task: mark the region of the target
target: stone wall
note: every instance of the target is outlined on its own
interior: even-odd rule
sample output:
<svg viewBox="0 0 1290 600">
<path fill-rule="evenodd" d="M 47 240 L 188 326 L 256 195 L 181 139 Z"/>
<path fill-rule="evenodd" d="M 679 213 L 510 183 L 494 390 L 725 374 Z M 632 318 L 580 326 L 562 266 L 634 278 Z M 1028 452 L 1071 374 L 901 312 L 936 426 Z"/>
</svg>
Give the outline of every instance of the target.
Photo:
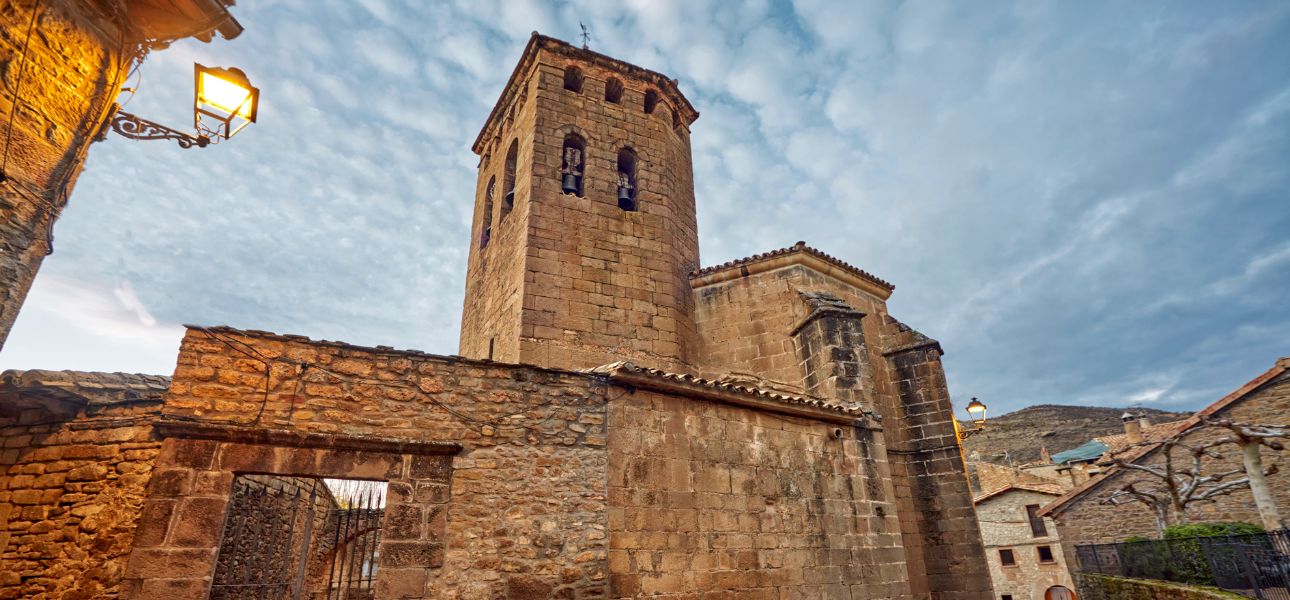
<svg viewBox="0 0 1290 600">
<path fill-rule="evenodd" d="M 77 0 L 16 0 L 0 4 L 0 110 L 7 126 L 13 111 L 12 127 L 0 128 L 0 154 L 8 154 L 0 184 L 0 348 L 4 342 L 44 257 L 51 251 L 50 231 L 83 165 L 86 150 L 103 121 L 125 75 L 125 54 L 119 29 L 85 2 Z"/>
<path fill-rule="evenodd" d="M 915 594 L 928 594 L 941 598 L 983 598 L 992 596 L 989 576 L 980 566 L 985 559 L 961 448 L 957 439 L 953 411 L 940 359 L 941 351 L 936 343 L 909 332 L 907 344 L 897 345 L 886 353 L 898 401 L 879 408 L 889 440 L 889 451 L 897 497 L 900 504 L 904 544 L 909 556 L 911 572 L 926 574 L 913 581 Z"/>
<path fill-rule="evenodd" d="M 816 392 L 864 405 L 880 414 L 913 595 L 980 599 L 991 595 L 989 575 L 977 567 L 985 561 L 940 356 L 940 345 L 889 316 L 885 304 L 891 286 L 800 244 L 735 263 L 702 271 L 695 276 L 696 319 L 703 344 L 699 356 L 701 373 L 744 372 L 802 389 L 808 386 L 808 373 L 820 381 L 832 378 L 830 386 L 810 385 Z M 840 327 L 795 331 L 812 310 L 802 293 L 828 293 L 862 315 L 843 336 Z M 839 381 L 864 382 L 864 389 L 837 389 Z M 845 339 L 864 341 L 849 350 L 838 346 Z"/>
<path fill-rule="evenodd" d="M 1026 505 L 1042 506 L 1053 499 L 1055 495 L 1026 490 L 1014 489 L 978 502 L 976 508 L 986 555 L 996 595 L 1010 595 L 1016 600 L 1043 600 L 1045 591 L 1052 586 L 1059 585 L 1074 589 L 1055 524 L 1051 519 L 1045 519 L 1046 536 L 1035 537 L 1030 526 Z M 998 552 L 1002 549 L 1011 549 L 1015 558 L 1015 565 L 1003 566 Z M 1039 546 L 1047 546 L 1052 551 L 1053 561 L 1041 563 L 1038 551 Z"/>
<path fill-rule="evenodd" d="M 1242 600 L 1248 597 L 1239 594 L 1215 588 L 1180 584 L 1162 581 L 1123 578 L 1097 574 L 1076 573 L 1074 577 L 1077 584 L 1078 596 L 1083 600 Z"/>
<path fill-rule="evenodd" d="M 160 445 L 152 435 L 152 422 L 161 408 L 158 400 L 75 407 L 70 414 L 52 414 L 37 410 L 24 411 L 21 417 L 0 421 L 0 598 L 40 597 L 65 600 L 116 597 L 126 557 L 131 548 L 150 473 Z"/>
<path fill-rule="evenodd" d="M 399 580 L 414 586 L 421 576 L 425 598 L 518 598 L 603 593 L 607 582 L 605 386 L 592 376 L 383 349 L 373 349 L 253 332 L 191 329 L 185 337 L 165 409 L 166 419 L 222 427 L 320 436 L 332 440 L 361 440 L 397 444 L 454 443 L 463 447 L 451 463 L 451 490 L 426 483 L 391 484 L 391 520 L 399 519 L 394 505 L 401 496 L 423 503 L 430 497 L 447 500 L 449 509 L 437 512 L 421 507 L 406 514 L 415 523 L 442 523 L 442 562 L 428 574 Z M 321 454 L 296 467 L 281 445 L 264 441 L 240 449 L 202 469 L 231 473 L 241 471 L 318 476 L 398 479 L 384 472 L 352 472 L 357 456 L 328 469 Z M 417 459 L 394 459 L 402 454 L 390 450 L 377 462 L 393 469 L 397 463 L 413 470 L 409 477 L 416 478 Z M 171 541 L 165 541 L 168 553 L 182 555 Z M 151 577 L 136 571 L 141 587 Z M 252 461 L 255 468 L 239 467 L 239 461 Z"/>
<path fill-rule="evenodd" d="M 696 359 L 699 372 L 710 375 L 732 372 L 751 373 L 765 379 L 802 387 L 804 374 L 798 352 L 790 333 L 811 312 L 799 294 L 801 290 L 824 291 L 837 295 L 853 308 L 870 316 L 862 321 L 865 338 L 876 341 L 881 339 L 882 315 L 886 315 L 885 296 L 845 284 L 814 269 L 798 264 L 788 264 L 783 267 L 749 274 L 738 278 L 710 282 L 698 280 L 695 290 L 695 318 L 701 343 Z M 881 361 L 881 349 L 875 344 L 870 344 L 871 362 Z"/>
<path fill-rule="evenodd" d="M 1145 506 L 1135 503 L 1112 506 L 1104 503 L 1107 497 L 1133 481 L 1153 481 L 1138 473 L 1122 472 L 1103 480 L 1081 496 L 1054 511 L 1053 515 L 1069 555 L 1073 556 L 1073 544 L 1118 542 L 1129 536 L 1157 537 L 1155 518 Z M 1290 373 L 1283 373 L 1214 415 L 1220 419 L 1230 419 L 1237 422 L 1275 426 L 1290 426 Z M 1239 521 L 1260 524 L 1260 518 L 1248 487 L 1226 496 L 1217 497 L 1213 503 L 1200 503 L 1189 507 L 1186 514 L 1176 516 L 1177 522 Z M 1267 478 L 1284 521 L 1290 513 L 1290 473 L 1283 469 Z M 1223 458 L 1207 460 L 1203 472 L 1216 472 L 1241 467 L 1240 453 L 1234 445 L 1220 448 Z M 1188 444 L 1223 436 L 1225 429 L 1201 429 L 1187 435 Z M 1279 452 L 1264 448 L 1262 452 L 1265 466 L 1280 461 L 1283 465 L 1290 457 L 1290 449 Z M 1143 459 L 1149 463 L 1163 462 L 1163 453 L 1155 452 Z"/>
<path fill-rule="evenodd" d="M 743 408 L 640 391 L 622 394 L 611 400 L 609 481 L 610 571 L 613 597 L 689 598 L 703 591 L 733 598 L 909 598 L 908 576 L 881 431 L 759 412 Z"/>
</svg>

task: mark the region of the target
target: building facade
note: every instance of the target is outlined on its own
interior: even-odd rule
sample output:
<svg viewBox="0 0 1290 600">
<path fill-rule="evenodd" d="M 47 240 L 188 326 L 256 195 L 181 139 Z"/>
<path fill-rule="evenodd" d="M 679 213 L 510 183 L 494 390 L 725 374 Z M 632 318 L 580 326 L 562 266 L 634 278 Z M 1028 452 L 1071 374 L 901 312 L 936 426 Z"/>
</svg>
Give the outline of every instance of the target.
<svg viewBox="0 0 1290 600">
<path fill-rule="evenodd" d="M 53 229 L 84 166 L 91 143 L 104 134 L 127 76 L 150 51 L 161 50 L 174 40 L 192 36 L 209 42 L 216 33 L 230 40 L 243 30 L 228 12 L 226 0 L 10 0 L 0 6 L 0 63 L 5 65 L 0 91 L 0 112 L 5 119 L 0 130 L 0 344 L 1 349 L 45 256 L 53 252 Z"/>
<path fill-rule="evenodd" d="M 1001 600 L 1070 600 L 1075 588 L 1060 542 L 1057 528 L 1050 518 L 1038 516 L 1039 509 L 1061 495 L 1062 487 L 1052 484 L 1015 483 L 978 496 L 975 501 L 987 558 L 996 596 Z"/>
<path fill-rule="evenodd" d="M 225 328 L 189 327 L 163 402 L 135 424 L 155 452 L 140 473 L 147 483 L 118 527 L 130 531 L 128 556 L 106 566 L 121 598 L 222 597 L 223 590 L 252 584 L 303 590 L 314 560 L 301 558 L 286 569 L 264 565 L 369 538 L 340 535 L 331 546 L 307 543 L 332 520 L 298 516 L 297 502 L 267 535 L 238 515 L 288 510 L 264 494 L 244 492 L 252 478 L 270 477 L 273 489 L 316 489 L 302 480 L 376 481 L 386 485 L 375 549 L 341 573 L 340 589 L 377 598 L 908 598 L 986 600 L 992 592 L 937 343 L 891 317 L 885 306 L 893 285 L 803 244 L 700 270 L 688 130 L 698 113 L 665 75 L 534 33 L 473 148 L 480 160 L 459 356 L 450 357 Z M 80 413 L 45 414 L 33 408 L 10 411 L 0 440 L 7 449 L 2 502 L 23 508 L 7 522 L 11 548 L 112 499 L 85 490 L 40 486 L 26 476 L 34 427 L 79 428 Z M 52 570 L 70 570 L 66 538 L 20 551 L 27 567 L 0 587 L 0 597 L 23 595 Z"/>
</svg>

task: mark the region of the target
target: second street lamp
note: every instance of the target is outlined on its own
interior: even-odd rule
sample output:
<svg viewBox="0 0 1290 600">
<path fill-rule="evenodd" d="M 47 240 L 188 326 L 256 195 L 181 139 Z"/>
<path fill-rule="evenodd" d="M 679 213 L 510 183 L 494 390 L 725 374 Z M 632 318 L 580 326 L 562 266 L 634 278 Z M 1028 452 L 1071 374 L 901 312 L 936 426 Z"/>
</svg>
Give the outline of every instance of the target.
<svg viewBox="0 0 1290 600">
<path fill-rule="evenodd" d="M 964 440 L 974 434 L 984 430 L 986 418 L 986 405 L 980 402 L 976 397 L 972 397 L 966 408 L 966 410 L 974 427 L 973 429 L 965 430 L 959 429 L 957 432 L 959 440 Z"/>
</svg>

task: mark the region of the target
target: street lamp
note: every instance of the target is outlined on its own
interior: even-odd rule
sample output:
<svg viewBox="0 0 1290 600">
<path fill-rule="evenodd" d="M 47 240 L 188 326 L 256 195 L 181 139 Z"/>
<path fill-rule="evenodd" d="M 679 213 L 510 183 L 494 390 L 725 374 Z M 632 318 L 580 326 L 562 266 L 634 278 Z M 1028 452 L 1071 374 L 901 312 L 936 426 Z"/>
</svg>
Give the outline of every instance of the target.
<svg viewBox="0 0 1290 600">
<path fill-rule="evenodd" d="M 985 430 L 986 413 L 987 407 L 974 396 L 965 408 L 975 428 L 968 430 L 960 430 L 957 432 L 959 440 L 964 440 L 974 434 Z"/>
<path fill-rule="evenodd" d="M 143 140 L 168 139 L 176 141 L 181 148 L 205 147 L 222 139 L 229 139 L 248 124 L 256 121 L 258 109 L 259 89 L 251 85 L 245 73 L 237 68 L 208 67 L 194 63 L 194 122 L 195 136 L 126 112 L 115 106 L 111 122 L 112 129 L 124 137 Z"/>
</svg>

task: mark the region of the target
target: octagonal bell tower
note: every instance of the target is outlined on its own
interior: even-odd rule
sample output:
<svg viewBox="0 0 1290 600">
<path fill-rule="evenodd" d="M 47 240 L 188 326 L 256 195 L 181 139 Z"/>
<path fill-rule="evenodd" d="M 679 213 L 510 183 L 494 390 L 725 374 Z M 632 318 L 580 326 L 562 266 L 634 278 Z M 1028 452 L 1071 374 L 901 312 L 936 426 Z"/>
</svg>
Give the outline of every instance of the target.
<svg viewBox="0 0 1290 600">
<path fill-rule="evenodd" d="M 473 146 L 480 157 L 460 345 L 462 356 L 577 370 L 621 360 L 667 370 L 689 372 L 696 338 L 688 273 L 699 264 L 689 126 L 699 115 L 670 79 L 662 74 L 535 33 Z"/>
</svg>

